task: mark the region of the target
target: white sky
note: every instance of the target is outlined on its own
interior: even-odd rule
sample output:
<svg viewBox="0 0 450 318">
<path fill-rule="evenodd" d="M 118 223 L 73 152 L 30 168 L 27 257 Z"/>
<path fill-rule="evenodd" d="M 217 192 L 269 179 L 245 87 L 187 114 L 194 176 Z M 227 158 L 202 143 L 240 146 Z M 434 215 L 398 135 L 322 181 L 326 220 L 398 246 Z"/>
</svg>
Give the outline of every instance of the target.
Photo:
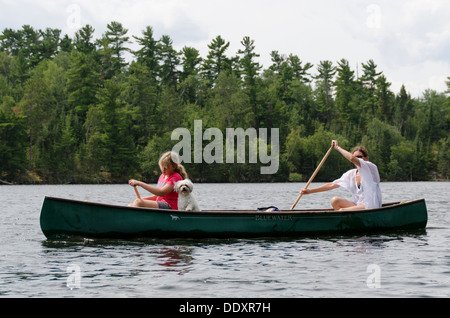
<svg viewBox="0 0 450 318">
<path fill-rule="evenodd" d="M 348 59 L 354 71 L 358 65 L 361 76 L 361 64 L 372 58 L 392 84 L 391 88 L 396 95 L 403 83 L 414 98 L 421 96 L 425 89 L 431 88 L 443 93 L 446 89 L 445 82 L 450 73 L 450 0 L 317 0 L 313 1 L 285 0 L 131 0 L 0 0 L 0 32 L 6 28 L 19 29 L 27 23 L 36 29 L 57 28 L 72 37 L 79 28 L 89 24 L 96 30 L 95 37 L 100 37 L 105 31 L 106 25 L 112 21 L 118 21 L 129 30 L 128 35 L 140 36 L 147 25 L 153 27 L 157 40 L 165 33 L 171 37 L 177 50 L 185 46 L 191 46 L 199 50 L 204 58 L 209 50 L 207 46 L 218 34 L 230 43 L 228 56 L 234 56 L 241 47 L 240 43 L 245 35 L 255 40 L 255 52 L 261 55 L 259 61 L 266 69 L 271 65 L 270 52 L 276 50 L 281 54 L 297 54 L 302 61 L 315 64 L 314 71 L 321 60 L 330 60 L 336 65 L 341 58 Z M 137 48 L 130 43 L 129 47 Z"/>
</svg>

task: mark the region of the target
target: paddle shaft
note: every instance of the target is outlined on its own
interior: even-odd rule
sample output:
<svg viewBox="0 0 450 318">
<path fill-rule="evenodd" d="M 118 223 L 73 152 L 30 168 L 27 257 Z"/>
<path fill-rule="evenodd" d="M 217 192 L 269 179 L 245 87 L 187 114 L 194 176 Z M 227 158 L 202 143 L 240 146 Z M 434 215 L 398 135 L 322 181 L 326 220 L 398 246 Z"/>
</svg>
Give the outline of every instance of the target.
<svg viewBox="0 0 450 318">
<path fill-rule="evenodd" d="M 138 198 L 141 199 L 141 198 L 136 186 L 134 186 L 134 189 Z"/>
<path fill-rule="evenodd" d="M 305 185 L 305 189 L 308 188 L 319 171 L 324 163 L 331 152 L 333 148 L 334 147 L 330 147 L 330 148 L 326 154 L 323 158 L 319 165 L 309 180 L 306 186 Z M 303 194 L 300 194 L 299 196 L 293 205 L 292 204 L 291 210 L 293 210 L 301 198 Z"/>
</svg>

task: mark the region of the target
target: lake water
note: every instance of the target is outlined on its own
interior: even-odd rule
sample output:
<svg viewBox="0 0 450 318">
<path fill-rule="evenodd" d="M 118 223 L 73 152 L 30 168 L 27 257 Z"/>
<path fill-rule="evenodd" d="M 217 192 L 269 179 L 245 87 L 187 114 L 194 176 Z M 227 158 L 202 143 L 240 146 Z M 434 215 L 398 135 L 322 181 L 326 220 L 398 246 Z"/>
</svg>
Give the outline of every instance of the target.
<svg viewBox="0 0 450 318">
<path fill-rule="evenodd" d="M 11 297 L 90 297 L 177 297 L 216 298 L 240 297 L 270 298 L 327 297 L 450 297 L 450 218 L 449 209 L 450 183 L 421 182 L 417 183 L 382 183 L 383 202 L 425 198 L 428 208 L 429 220 L 426 230 L 415 232 L 401 232 L 352 236 L 307 237 L 287 239 L 233 239 L 175 240 L 146 239 L 140 240 L 99 240 L 83 239 L 59 241 L 48 241 L 41 232 L 39 224 L 40 209 L 45 195 L 74 199 L 117 204 L 127 204 L 135 199 L 135 192 L 127 185 L 68 185 L 0 186 L 0 298 Z M 288 183 L 284 184 L 195 184 L 194 194 L 203 209 L 251 209 L 273 205 L 286 210 L 295 202 L 299 190 L 305 184 Z M 328 208 L 330 197 L 337 195 L 349 196 L 342 189 L 302 197 L 296 208 Z"/>
</svg>

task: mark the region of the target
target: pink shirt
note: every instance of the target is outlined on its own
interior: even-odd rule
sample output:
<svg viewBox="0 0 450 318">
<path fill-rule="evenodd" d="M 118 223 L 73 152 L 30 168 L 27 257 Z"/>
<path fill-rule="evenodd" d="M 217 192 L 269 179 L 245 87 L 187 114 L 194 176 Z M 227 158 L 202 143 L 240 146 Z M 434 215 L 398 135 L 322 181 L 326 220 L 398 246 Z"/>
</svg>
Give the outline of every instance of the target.
<svg viewBox="0 0 450 318">
<path fill-rule="evenodd" d="M 175 172 L 173 174 L 166 179 L 166 177 L 163 173 L 159 178 L 157 186 L 158 188 L 162 188 L 166 185 L 168 184 L 174 186 L 176 182 L 183 180 L 182 176 L 179 173 Z M 173 210 L 178 210 L 178 193 L 173 190 L 173 191 L 163 196 L 158 196 L 155 201 L 159 201 L 166 202 L 170 205 Z"/>
</svg>

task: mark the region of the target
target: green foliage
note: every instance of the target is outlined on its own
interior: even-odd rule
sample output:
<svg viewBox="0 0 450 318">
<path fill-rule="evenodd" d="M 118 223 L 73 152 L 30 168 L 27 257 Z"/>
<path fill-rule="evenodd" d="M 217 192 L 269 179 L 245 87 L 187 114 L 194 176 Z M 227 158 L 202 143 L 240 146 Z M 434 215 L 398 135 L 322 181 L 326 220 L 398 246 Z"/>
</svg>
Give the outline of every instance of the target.
<svg viewBox="0 0 450 318">
<path fill-rule="evenodd" d="M 27 145 L 26 140 L 27 136 L 25 116 L 14 112 L 11 106 L 14 102 L 11 98 L 3 98 L 3 102 L 0 106 L 0 141 L 0 179 L 13 180 L 20 180 L 23 173 L 25 172 L 27 163 L 26 156 L 26 149 Z M 17 107 L 13 109 L 17 112 Z"/>
<path fill-rule="evenodd" d="M 177 52 L 169 35 L 155 39 L 153 27 L 147 26 L 139 36 L 130 35 L 121 23 L 112 21 L 100 38 L 94 39 L 95 30 L 89 25 L 82 27 L 72 39 L 57 29 L 38 30 L 26 24 L 19 31 L 5 28 L 0 35 L 0 180 L 13 182 L 86 183 L 123 182 L 129 178 L 144 178 L 153 183 L 159 174 L 158 157 L 179 142 L 171 140 L 172 131 L 181 126 L 194 134 L 194 120 L 202 120 L 204 130 L 217 127 L 226 137 L 226 128 L 279 128 L 279 171 L 273 175 L 261 175 L 260 170 L 262 163 L 186 163 L 185 167 L 193 180 L 211 182 L 307 181 L 329 148 L 332 139 L 338 139 L 341 146 L 349 150 L 357 144 L 364 144 L 369 150 L 370 161 L 376 162 L 383 180 L 428 180 L 449 178 L 449 135 L 450 89 L 441 93 L 427 89 L 420 98 L 412 98 L 403 85 L 398 94 L 391 91 L 391 84 L 372 59 L 362 64 L 358 75 L 345 58 L 339 61 L 320 61 L 316 67 L 292 54 L 286 55 L 271 51 L 272 64 L 265 69 L 259 64 L 255 41 L 246 35 L 241 42 L 242 46 L 233 57 L 228 50 L 231 44 L 219 35 L 210 42 L 206 57 L 201 58 L 199 48 L 185 46 Z M 329 181 L 338 177 L 352 165 L 333 151 L 315 181 Z M 139 45 L 135 52 L 128 49 L 131 37 Z M 202 140 L 201 151 L 207 147 L 210 140 Z"/>
</svg>

